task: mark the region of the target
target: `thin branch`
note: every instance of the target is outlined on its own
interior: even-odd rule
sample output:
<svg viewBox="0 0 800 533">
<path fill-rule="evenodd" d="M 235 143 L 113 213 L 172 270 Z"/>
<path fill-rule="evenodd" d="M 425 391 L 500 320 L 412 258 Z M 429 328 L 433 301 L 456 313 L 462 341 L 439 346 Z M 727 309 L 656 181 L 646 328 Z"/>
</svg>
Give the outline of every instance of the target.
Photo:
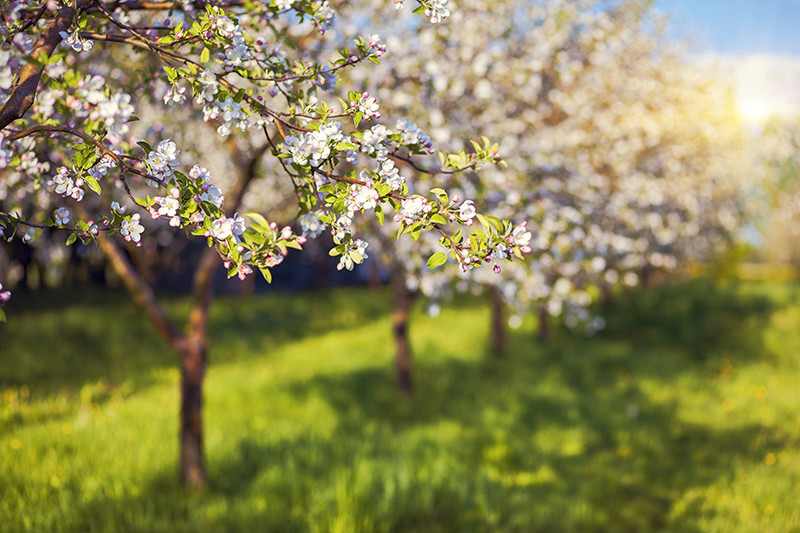
<svg viewBox="0 0 800 533">
<path fill-rule="evenodd" d="M 139 205 L 139 203 L 133 195 L 129 185 L 124 177 L 125 172 L 135 174 L 159 184 L 161 186 L 166 186 L 165 182 L 154 176 L 124 163 L 123 158 L 138 160 L 129 156 L 117 154 L 109 149 L 97 139 L 83 132 L 64 126 L 54 126 L 36 125 L 15 133 L 5 138 L 9 142 L 36 133 L 65 133 L 76 136 L 92 144 L 116 162 L 119 168 L 121 175 L 120 179 L 125 189 L 127 195 L 135 204 Z"/>
<path fill-rule="evenodd" d="M 389 157 L 404 162 L 410 166 L 416 171 L 430 175 L 449 174 L 456 174 L 477 167 L 478 163 L 471 163 L 466 166 L 454 169 L 444 170 L 446 169 L 430 169 L 420 166 L 411 159 L 411 157 L 399 155 L 396 151 L 388 154 Z"/>
</svg>

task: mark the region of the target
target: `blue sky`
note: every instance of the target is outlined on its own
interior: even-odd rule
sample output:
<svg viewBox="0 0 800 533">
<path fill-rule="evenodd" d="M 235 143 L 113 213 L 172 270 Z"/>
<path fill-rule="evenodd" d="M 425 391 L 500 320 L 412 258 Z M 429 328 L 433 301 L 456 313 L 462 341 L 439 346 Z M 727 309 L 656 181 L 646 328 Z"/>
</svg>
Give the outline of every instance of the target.
<svg viewBox="0 0 800 533">
<path fill-rule="evenodd" d="M 744 53 L 763 53 L 800 56 L 800 0 L 656 0 L 655 5 L 658 9 L 671 15 L 674 21 L 673 30 L 678 37 L 689 37 L 699 51 L 712 52 L 729 55 Z"/>
<path fill-rule="evenodd" d="M 691 52 L 698 57 L 712 58 L 726 66 L 731 75 L 738 109 L 745 122 L 758 129 L 773 115 L 800 116 L 800 0 L 653 0 L 657 9 L 671 16 L 672 22 L 669 33 L 682 41 L 689 40 Z"/>
</svg>

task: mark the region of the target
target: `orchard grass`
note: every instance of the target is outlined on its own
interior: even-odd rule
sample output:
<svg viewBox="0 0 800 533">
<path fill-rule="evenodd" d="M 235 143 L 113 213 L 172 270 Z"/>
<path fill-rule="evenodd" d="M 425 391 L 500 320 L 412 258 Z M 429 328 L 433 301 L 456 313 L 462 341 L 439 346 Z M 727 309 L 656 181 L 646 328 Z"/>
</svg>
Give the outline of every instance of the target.
<svg viewBox="0 0 800 533">
<path fill-rule="evenodd" d="M 394 387 L 390 330 L 390 292 L 348 289 L 320 293 L 267 295 L 215 301 L 211 309 L 212 347 L 206 385 L 205 421 L 210 485 L 203 493 L 186 495 L 177 484 L 178 361 L 123 294 L 106 291 L 72 291 L 25 296 L 17 292 L 0 335 L 0 531 L 279 531 L 283 532 L 424 531 L 788 531 L 800 528 L 800 368 L 800 286 L 790 283 L 698 281 L 619 295 L 607 313 L 608 329 L 590 340 L 556 327 L 549 343 L 538 342 L 531 319 L 509 334 L 507 357 L 494 358 L 488 345 L 488 307 L 481 298 L 462 298 L 431 320 L 419 306 L 410 329 L 415 356 L 416 391 L 408 398 Z M 189 307 L 187 300 L 171 300 L 168 311 L 179 319 Z"/>
</svg>

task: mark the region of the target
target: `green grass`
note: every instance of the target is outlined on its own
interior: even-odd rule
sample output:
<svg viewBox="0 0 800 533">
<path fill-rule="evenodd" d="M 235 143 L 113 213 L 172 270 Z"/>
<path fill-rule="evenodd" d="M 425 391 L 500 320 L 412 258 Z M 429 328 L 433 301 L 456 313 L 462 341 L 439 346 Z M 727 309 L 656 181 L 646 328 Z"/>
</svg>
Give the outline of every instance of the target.
<svg viewBox="0 0 800 533">
<path fill-rule="evenodd" d="M 501 361 L 487 353 L 488 308 L 481 300 L 464 299 L 434 319 L 416 314 L 411 331 L 415 355 L 416 390 L 410 398 L 396 391 L 393 381 L 388 291 L 352 290 L 217 300 L 212 310 L 213 347 L 207 380 L 205 417 L 210 486 L 203 494 L 185 495 L 176 483 L 178 380 L 175 355 L 162 345 L 141 314 L 121 293 L 75 291 L 34 295 L 9 309 L 9 322 L 0 331 L 0 531 L 448 531 L 714 531 L 735 532 L 800 531 L 800 367 L 800 287 L 792 284 L 737 283 L 725 285 L 701 281 L 622 296 L 607 314 L 608 330 L 590 340 L 558 330 L 548 345 L 536 341 L 531 322 L 509 335 L 509 355 Z M 187 302 L 171 301 L 170 313 L 183 317 Z"/>
</svg>

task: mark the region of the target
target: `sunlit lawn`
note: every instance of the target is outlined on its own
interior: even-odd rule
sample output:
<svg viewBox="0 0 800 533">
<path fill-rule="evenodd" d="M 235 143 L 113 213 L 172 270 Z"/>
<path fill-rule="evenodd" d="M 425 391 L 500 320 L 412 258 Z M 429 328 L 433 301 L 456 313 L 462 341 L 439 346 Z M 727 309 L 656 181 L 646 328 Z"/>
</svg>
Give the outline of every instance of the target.
<svg viewBox="0 0 800 533">
<path fill-rule="evenodd" d="M 140 312 L 122 294 L 90 291 L 38 295 L 9 308 L 10 321 L 0 332 L 0 531 L 459 531 L 800 531 L 800 287 L 790 284 L 717 284 L 693 283 L 621 296 L 608 314 L 609 329 L 591 340 L 557 329 L 548 345 L 536 341 L 532 322 L 511 333 L 509 356 L 498 360 L 487 350 L 488 308 L 480 299 L 466 299 L 446 308 L 436 320 L 417 314 L 411 328 L 415 357 L 416 392 L 409 398 L 398 392 L 393 383 L 388 291 L 349 290 L 218 300 L 213 309 L 213 348 L 207 380 L 206 421 L 210 487 L 203 495 L 185 495 L 176 484 L 178 381 L 175 357 L 153 333 Z M 175 300 L 170 309 L 177 317 L 185 311 L 186 301 Z"/>
</svg>

